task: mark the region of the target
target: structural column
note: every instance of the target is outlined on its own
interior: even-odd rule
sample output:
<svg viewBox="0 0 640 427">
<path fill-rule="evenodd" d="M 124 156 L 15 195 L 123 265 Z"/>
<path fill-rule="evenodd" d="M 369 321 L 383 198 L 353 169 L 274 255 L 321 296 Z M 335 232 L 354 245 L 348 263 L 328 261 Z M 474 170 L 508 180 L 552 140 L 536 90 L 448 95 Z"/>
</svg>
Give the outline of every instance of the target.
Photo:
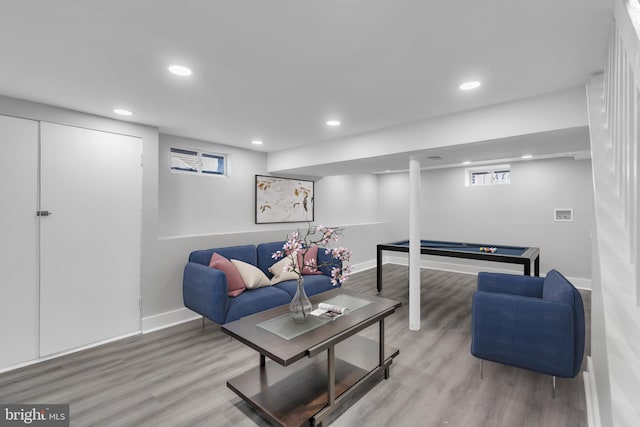
<svg viewBox="0 0 640 427">
<path fill-rule="evenodd" d="M 409 329 L 416 331 L 420 329 L 420 290 L 420 241 L 421 237 L 420 226 L 420 161 L 416 155 L 411 155 L 409 163 L 409 186 L 410 190 L 409 199 Z"/>
</svg>

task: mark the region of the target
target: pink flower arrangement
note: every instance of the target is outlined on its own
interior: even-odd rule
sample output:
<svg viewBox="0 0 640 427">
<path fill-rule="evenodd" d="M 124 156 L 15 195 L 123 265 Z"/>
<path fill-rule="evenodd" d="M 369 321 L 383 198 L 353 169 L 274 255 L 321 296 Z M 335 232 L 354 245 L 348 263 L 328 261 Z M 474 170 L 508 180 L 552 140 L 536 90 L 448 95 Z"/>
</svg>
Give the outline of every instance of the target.
<svg viewBox="0 0 640 427">
<path fill-rule="evenodd" d="M 330 262 L 326 262 L 318 265 L 316 259 L 305 259 L 304 255 L 311 247 L 315 245 L 325 250 L 325 254 L 331 254 L 332 259 L 340 261 L 341 267 L 333 266 L 331 269 L 331 282 L 333 286 L 346 283 L 351 272 L 350 258 L 352 254 L 350 250 L 344 247 L 330 247 L 330 242 L 338 242 L 342 234 L 343 229 L 339 228 L 331 228 L 320 225 L 314 226 L 310 224 L 303 237 L 298 230 L 288 235 L 287 240 L 283 245 L 283 249 L 273 253 L 272 258 L 276 259 L 287 257 L 291 262 L 285 271 L 292 271 L 302 278 L 302 272 L 305 267 L 314 270 L 325 265 L 334 265 Z M 303 261 L 303 265 L 299 265 L 298 260 L 299 253 Z"/>
</svg>

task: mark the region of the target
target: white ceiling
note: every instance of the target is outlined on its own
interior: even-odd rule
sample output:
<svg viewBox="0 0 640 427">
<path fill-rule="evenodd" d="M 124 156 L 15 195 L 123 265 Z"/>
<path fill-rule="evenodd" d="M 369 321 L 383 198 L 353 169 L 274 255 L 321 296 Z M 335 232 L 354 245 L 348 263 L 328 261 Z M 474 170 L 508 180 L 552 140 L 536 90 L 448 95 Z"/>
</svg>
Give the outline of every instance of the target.
<svg viewBox="0 0 640 427">
<path fill-rule="evenodd" d="M 543 159 L 563 157 L 573 158 L 578 160 L 590 158 L 589 131 L 587 127 L 577 127 L 546 132 L 542 134 L 527 134 L 514 137 L 442 147 L 427 149 L 417 152 L 388 155 L 381 157 L 370 157 L 353 160 L 287 170 L 286 175 L 305 176 L 311 178 L 324 176 L 359 173 L 377 173 L 382 174 L 408 171 L 409 159 L 410 154 L 416 155 L 420 160 L 421 169 L 426 170 L 447 167 L 465 167 L 462 162 L 471 161 L 473 167 L 491 163 L 510 163 L 527 160 L 521 158 L 523 154 L 530 155 L 539 160 Z"/>
<path fill-rule="evenodd" d="M 270 151 L 342 137 L 404 123 L 584 85 L 592 74 L 602 71 L 611 17 L 611 0 L 428 0 L 226 0 L 1 0 L 0 5 L 0 94 L 110 117 L 114 107 L 131 109 L 135 114 L 128 120 L 158 127 L 161 132 L 251 149 Z M 172 63 L 184 64 L 194 69 L 191 78 L 177 78 L 165 70 Z M 469 78 L 483 81 L 480 90 L 461 93 L 456 86 Z M 323 122 L 337 117 L 344 125 L 329 129 Z M 257 149 L 250 140 L 261 139 L 265 144 Z"/>
</svg>

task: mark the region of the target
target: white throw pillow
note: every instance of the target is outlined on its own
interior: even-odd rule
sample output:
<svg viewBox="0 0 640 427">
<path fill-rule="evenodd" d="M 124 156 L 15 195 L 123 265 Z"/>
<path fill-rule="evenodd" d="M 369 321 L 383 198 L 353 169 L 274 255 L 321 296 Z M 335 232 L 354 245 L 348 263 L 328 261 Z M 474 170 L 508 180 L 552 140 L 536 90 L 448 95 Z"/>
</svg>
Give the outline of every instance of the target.
<svg viewBox="0 0 640 427">
<path fill-rule="evenodd" d="M 270 283 L 273 285 L 279 283 L 283 281 L 292 280 L 298 280 L 298 274 L 293 271 L 290 271 L 291 266 L 296 264 L 288 257 L 284 257 L 269 268 L 269 271 L 274 275 L 272 278 Z M 289 267 L 286 272 L 285 267 Z"/>
<path fill-rule="evenodd" d="M 270 286 L 271 283 L 265 274 L 257 267 L 245 262 L 239 260 L 231 259 L 231 261 L 238 271 L 247 289 L 255 289 L 264 286 Z"/>
</svg>

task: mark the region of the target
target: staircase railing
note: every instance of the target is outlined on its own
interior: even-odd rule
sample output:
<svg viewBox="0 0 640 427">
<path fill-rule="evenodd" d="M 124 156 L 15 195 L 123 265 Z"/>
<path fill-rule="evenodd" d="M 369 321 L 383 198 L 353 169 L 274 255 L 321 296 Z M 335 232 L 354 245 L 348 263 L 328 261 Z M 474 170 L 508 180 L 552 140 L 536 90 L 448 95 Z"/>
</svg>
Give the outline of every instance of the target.
<svg viewBox="0 0 640 427">
<path fill-rule="evenodd" d="M 637 397 L 640 392 L 640 347 L 636 344 L 640 331 L 640 149 L 640 5 L 637 0 L 614 0 L 614 24 L 611 31 L 607 61 L 604 74 L 594 77 L 587 87 L 588 97 L 595 207 L 595 225 L 592 280 L 591 355 L 588 359 L 589 370 L 585 374 L 585 385 L 590 426 L 629 425 L 640 425 L 640 409 L 637 404 Z"/>
<path fill-rule="evenodd" d="M 637 0 L 628 1 L 616 0 L 614 10 L 615 24 L 612 28 L 607 63 L 604 76 L 604 98 L 605 126 L 608 131 L 609 165 L 614 176 L 616 198 L 620 208 L 619 214 L 625 236 L 623 244 L 627 247 L 628 260 L 633 266 L 635 281 L 635 304 L 640 307 L 640 229 L 640 195 L 640 178 L 639 174 L 640 152 L 638 145 L 640 138 L 640 5 Z"/>
</svg>

